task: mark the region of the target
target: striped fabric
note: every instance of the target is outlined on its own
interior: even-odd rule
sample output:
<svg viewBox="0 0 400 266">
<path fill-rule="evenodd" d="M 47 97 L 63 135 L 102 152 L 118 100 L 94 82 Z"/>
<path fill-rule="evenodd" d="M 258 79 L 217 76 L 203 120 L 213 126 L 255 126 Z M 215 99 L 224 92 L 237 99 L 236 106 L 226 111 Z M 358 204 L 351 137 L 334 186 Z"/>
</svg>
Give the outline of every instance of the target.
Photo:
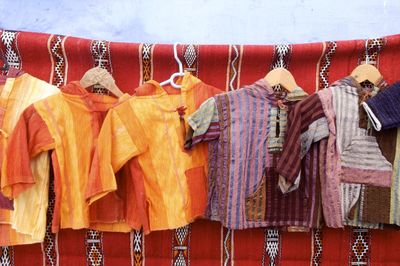
<svg viewBox="0 0 400 266">
<path fill-rule="evenodd" d="M 31 163 L 30 167 L 37 182 L 31 189 L 22 193 L 14 201 L 14 211 L 4 210 L 0 210 L 0 246 L 33 243 L 43 241 L 46 223 L 46 214 L 48 199 L 49 157 L 47 153 L 43 153 L 35 158 Z M 9 143 L 9 137 L 17 123 L 19 117 L 26 107 L 39 100 L 58 92 L 57 88 L 26 73 L 16 78 L 8 78 L 3 86 L 1 84 L 0 105 L 0 130 L 1 134 L 0 141 L 0 162 L 3 162 L 6 157 L 6 149 Z M 1 183 L 3 188 L 7 178 L 2 174 Z M 20 163 L 17 158 L 12 158 L 16 163 Z"/>
<path fill-rule="evenodd" d="M 362 223 L 363 209 L 367 203 L 360 196 L 363 191 L 363 184 L 378 186 L 389 187 L 391 183 L 392 166 L 382 153 L 376 138 L 368 133 L 367 129 L 360 127 L 361 121 L 359 117 L 360 95 L 363 95 L 362 89 L 350 76 L 336 82 L 330 87 L 320 91 L 315 95 L 309 97 L 297 106 L 293 115 L 294 119 L 289 122 L 289 127 L 282 157 L 278 164 L 278 170 L 282 176 L 289 184 L 293 183 L 299 172 L 300 160 L 310 144 L 327 136 L 327 126 L 329 130 L 329 136 L 326 143 L 326 172 L 321 179 L 324 216 L 326 224 L 331 227 L 343 227 L 343 225 L 360 225 L 372 228 L 378 227 L 376 223 Z M 320 137 L 315 137 L 315 132 L 319 132 Z"/>
<path fill-rule="evenodd" d="M 392 179 L 391 193 L 390 212 L 390 222 L 391 224 L 395 224 L 400 226 L 400 171 L 399 167 L 400 161 L 400 131 L 398 128 L 397 130 L 397 141 L 395 151 L 395 156 Z"/>
<path fill-rule="evenodd" d="M 79 85 L 79 82 L 73 82 L 61 88 L 61 93 L 48 97 L 29 106 L 22 114 L 13 132 L 10 137 L 7 158 L 18 158 L 18 160 L 5 160 L 3 167 L 2 189 L 6 196 L 19 198 L 23 193 L 38 185 L 40 180 L 36 179 L 29 166 L 35 160 L 36 156 L 45 151 L 52 151 L 52 161 L 54 170 L 56 199 L 52 227 L 52 232 L 58 232 L 60 228 L 92 228 L 107 231 L 130 231 L 130 227 L 125 224 L 121 199 L 115 196 L 109 198 L 103 202 L 104 206 L 92 206 L 91 211 L 86 201 L 85 194 L 94 147 L 101 124 L 109 108 L 130 96 L 126 94 L 119 99 L 109 96 L 90 93 Z M 26 224 L 31 222 L 25 214 L 20 222 L 28 228 Z M 41 224 L 43 231 L 46 225 L 44 220 Z M 98 211 L 97 207 L 104 212 Z"/>
<path fill-rule="evenodd" d="M 205 104 L 189 118 L 190 124 L 195 125 L 193 135 L 209 136 L 214 132 L 213 125 L 218 121 L 220 130 L 218 135 L 207 138 L 203 137 L 202 141 L 209 140 L 209 186 L 207 216 L 212 220 L 221 221 L 227 228 L 238 229 L 265 226 L 296 226 L 311 227 L 316 224 L 319 203 L 318 182 L 319 168 L 304 168 L 306 178 L 301 181 L 299 185 L 301 189 L 284 196 L 277 185 L 279 177 L 275 169 L 280 154 L 277 146 L 270 150 L 269 146 L 272 142 L 267 140 L 278 139 L 285 134 L 286 110 L 282 111 L 282 102 L 289 112 L 298 100 L 304 97 L 305 93 L 301 93 L 302 97 L 288 94 L 279 98 L 264 80 L 260 80 L 254 84 L 238 90 L 215 96 L 213 100 L 209 100 L 210 104 Z M 319 148 L 315 145 L 306 157 L 307 165 L 313 165 L 318 166 Z M 209 115 L 214 114 L 214 110 L 218 110 L 218 115 Z M 299 96 L 299 90 L 294 93 Z"/>
<path fill-rule="evenodd" d="M 390 187 L 391 183 L 392 167 L 391 163 L 387 161 L 378 145 L 376 137 L 370 136 L 366 129 L 360 127 L 360 119 L 359 115 L 360 109 L 360 96 L 362 88 L 354 84 L 357 84 L 348 78 L 338 82 L 332 87 L 333 105 L 334 111 L 336 115 L 336 138 L 338 150 L 340 154 L 341 162 L 342 199 L 343 217 L 344 224 L 348 225 L 352 225 L 356 224 L 365 227 L 372 227 L 368 224 L 362 225 L 363 217 L 359 216 L 352 222 L 349 216 L 351 210 L 358 202 L 361 214 L 363 211 L 363 198 L 360 198 L 362 189 L 361 184 Z"/>
<path fill-rule="evenodd" d="M 162 87 L 158 82 L 151 80 L 146 83 L 154 88 L 154 95 L 144 95 L 133 97 L 110 110 L 100 131 L 98 145 L 92 165 L 97 167 L 92 167 L 90 179 L 93 185 L 88 187 L 86 195 L 91 204 L 119 188 L 116 174 L 123 165 L 131 165 L 133 159 L 143 175 L 138 181 L 144 182 L 142 191 L 132 193 L 128 198 L 128 202 L 135 202 L 138 198 L 144 197 L 144 205 L 137 205 L 145 210 L 136 209 L 139 217 L 139 211 L 145 214 L 149 224 L 144 232 L 179 228 L 193 222 L 196 218 L 204 216 L 207 189 L 206 185 L 207 151 L 207 145 L 203 144 L 198 145 L 195 149 L 188 151 L 184 149 L 185 137 L 182 133 L 182 124 L 177 108 L 183 106 L 187 108 L 184 115 L 185 119 L 197 109 L 203 102 L 221 91 L 202 82 L 187 71 L 183 78 L 177 81 L 183 86 L 180 91 L 173 89 L 173 94 L 167 93 L 167 87 Z M 199 136 L 195 131 L 193 136 Z M 140 184 L 135 182 L 136 187 Z M 203 130 L 200 125 L 198 129 Z"/>
<path fill-rule="evenodd" d="M 363 103 L 363 107 L 364 107 L 372 124 L 377 131 L 383 130 L 385 129 L 396 128 L 400 126 L 400 110 L 398 109 L 400 106 L 400 82 L 399 82 L 392 85 L 379 94 L 375 97 L 369 99 Z"/>
</svg>

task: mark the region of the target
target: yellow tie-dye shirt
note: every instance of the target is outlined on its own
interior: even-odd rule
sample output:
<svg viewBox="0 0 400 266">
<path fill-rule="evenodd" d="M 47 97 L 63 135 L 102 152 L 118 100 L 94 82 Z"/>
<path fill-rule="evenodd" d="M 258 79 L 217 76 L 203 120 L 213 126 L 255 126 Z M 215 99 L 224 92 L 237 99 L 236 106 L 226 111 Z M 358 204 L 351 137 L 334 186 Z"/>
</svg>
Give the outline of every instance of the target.
<svg viewBox="0 0 400 266">
<path fill-rule="evenodd" d="M 150 81 L 146 84 L 154 87 L 153 95 L 147 96 L 136 96 L 110 110 L 102 126 L 90 176 L 92 185 L 87 187 L 89 188 L 87 196 L 91 204 L 108 193 L 117 189 L 117 181 L 114 174 L 132 158 L 136 159 L 144 180 L 145 207 L 148 218 L 150 231 L 177 228 L 188 224 L 196 218 L 204 215 L 207 193 L 207 182 L 205 173 L 207 165 L 207 145 L 201 145 L 192 151 L 184 151 L 185 131 L 188 130 L 187 117 L 197 109 L 204 100 L 222 91 L 205 84 L 187 72 L 180 82 L 183 87 L 179 90 L 175 90 L 179 94 L 168 94 L 156 81 Z"/>
</svg>

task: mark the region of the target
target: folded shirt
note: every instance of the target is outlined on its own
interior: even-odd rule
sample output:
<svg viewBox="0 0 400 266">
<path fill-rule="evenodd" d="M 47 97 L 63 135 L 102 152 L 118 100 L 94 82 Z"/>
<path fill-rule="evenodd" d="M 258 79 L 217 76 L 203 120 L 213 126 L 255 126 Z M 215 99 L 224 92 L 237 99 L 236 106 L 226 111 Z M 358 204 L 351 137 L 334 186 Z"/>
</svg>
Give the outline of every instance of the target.
<svg viewBox="0 0 400 266">
<path fill-rule="evenodd" d="M 369 99 L 362 104 L 374 128 L 378 131 L 393 128 L 400 127 L 400 82 L 397 82 L 375 96 Z"/>
</svg>

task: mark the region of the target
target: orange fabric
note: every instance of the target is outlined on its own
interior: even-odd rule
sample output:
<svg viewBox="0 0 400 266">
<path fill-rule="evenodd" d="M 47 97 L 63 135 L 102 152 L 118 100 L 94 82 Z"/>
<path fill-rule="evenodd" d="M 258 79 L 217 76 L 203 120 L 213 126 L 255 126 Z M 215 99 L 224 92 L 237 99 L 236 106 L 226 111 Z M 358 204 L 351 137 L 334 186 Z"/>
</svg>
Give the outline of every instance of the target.
<svg viewBox="0 0 400 266">
<path fill-rule="evenodd" d="M 156 81 L 150 81 L 145 85 L 136 90 L 136 96 L 110 110 L 106 117 L 99 135 L 98 145 L 92 166 L 90 178 L 92 186 L 88 186 L 87 197 L 90 203 L 92 203 L 118 188 L 115 173 L 125 164 L 131 165 L 130 159 L 135 158 L 139 168 L 132 173 L 134 177 L 138 172 L 143 175 L 143 180 L 146 204 L 142 204 L 144 198 L 136 196 L 141 215 L 147 212 L 147 219 L 140 217 L 135 220 L 148 221 L 150 231 L 177 228 L 185 225 L 204 214 L 207 182 L 205 173 L 207 161 L 207 144 L 201 145 L 188 152 L 183 149 L 184 138 L 177 108 L 183 106 L 187 108 L 184 115 L 186 130 L 188 126 L 186 120 L 189 115 L 194 112 L 199 105 L 208 98 L 221 91 L 205 84 L 187 72 L 184 77 L 176 82 L 182 84 L 181 90 L 162 88 Z M 140 193 L 138 186 L 136 193 Z M 155 95 L 146 95 L 151 92 Z M 139 178 L 134 181 L 138 182 Z"/>
<path fill-rule="evenodd" d="M 102 122 L 108 109 L 118 103 L 118 99 L 104 95 L 93 94 L 80 87 L 79 82 L 72 82 L 62 88 L 62 93 L 47 98 L 36 103 L 25 111 L 12 135 L 7 155 L 17 159 L 6 163 L 5 170 L 9 182 L 2 188 L 7 196 L 14 197 L 34 184 L 35 180 L 30 170 L 29 163 L 36 155 L 44 151 L 53 150 L 52 157 L 55 178 L 54 182 L 56 197 L 52 231 L 56 232 L 61 228 L 71 228 L 75 229 L 90 228 L 108 231 L 119 231 L 126 232 L 132 229 L 125 223 L 124 206 L 124 201 L 114 193 L 93 205 L 91 212 L 84 196 L 94 149 Z M 130 96 L 124 95 L 122 100 Z"/>
<path fill-rule="evenodd" d="M 34 243 L 43 241 L 45 230 L 47 203 L 48 205 L 48 196 L 49 158 L 48 154 L 43 153 L 30 162 L 28 160 L 28 166 L 38 182 L 26 192 L 20 193 L 22 186 L 16 186 L 16 192 L 21 195 L 13 201 L 14 211 L 0 209 L 0 246 L 24 244 Z M 19 117 L 25 108 L 34 102 L 59 92 L 57 88 L 49 84 L 26 73 L 14 78 L 7 78 L 4 85 L 0 85 L 0 165 L 9 161 L 19 165 L 23 159 L 18 157 L 14 157 L 6 156 L 6 150 L 10 140 L 10 136 L 16 125 Z M 1 177 L 1 187 L 6 189 L 8 182 L 8 178 L 2 172 Z M 30 220 L 25 218 L 30 216 Z M 29 130 L 35 130 L 33 127 Z"/>
</svg>

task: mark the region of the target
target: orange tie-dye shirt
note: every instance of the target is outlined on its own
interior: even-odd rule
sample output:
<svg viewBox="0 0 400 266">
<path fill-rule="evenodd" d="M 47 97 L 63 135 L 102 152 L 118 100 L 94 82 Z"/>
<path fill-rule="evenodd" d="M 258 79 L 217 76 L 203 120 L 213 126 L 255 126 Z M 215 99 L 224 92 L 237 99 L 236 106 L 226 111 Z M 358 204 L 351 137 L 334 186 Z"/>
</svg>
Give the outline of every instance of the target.
<svg viewBox="0 0 400 266">
<path fill-rule="evenodd" d="M 205 84 L 188 72 L 178 81 L 182 86 L 181 90 L 169 89 L 172 94 L 166 91 L 156 81 L 149 81 L 142 90 L 136 90 L 136 96 L 111 109 L 106 117 L 99 135 L 98 144 L 92 165 L 87 197 L 92 204 L 109 193 L 116 190 L 118 178 L 113 174 L 126 164 L 132 164 L 132 158 L 136 169 L 133 173 L 133 178 L 139 182 L 135 189 L 144 188 L 144 203 L 138 206 L 146 210 L 137 209 L 137 213 L 147 215 L 148 225 L 142 225 L 146 234 L 150 231 L 176 228 L 186 225 L 204 214 L 207 197 L 207 182 L 205 173 L 207 165 L 207 145 L 202 145 L 191 151 L 184 151 L 185 132 L 188 130 L 187 117 L 197 109 L 203 101 L 222 91 Z"/>
<path fill-rule="evenodd" d="M 119 231 L 126 232 L 132 229 L 124 222 L 125 218 L 124 202 L 117 193 L 111 194 L 106 198 L 90 208 L 85 199 L 86 188 L 94 149 L 101 126 L 108 109 L 129 97 L 129 95 L 125 95 L 118 99 L 110 96 L 91 93 L 79 86 L 79 82 L 72 82 L 62 88 L 60 93 L 37 102 L 27 108 L 23 113 L 10 138 L 9 147 L 7 151 L 7 157 L 13 159 L 6 162 L 3 167 L 3 172 L 6 178 L 2 183 L 2 191 L 8 197 L 13 198 L 32 187 L 37 182 L 28 164 L 40 153 L 51 150 L 51 157 L 54 170 L 54 182 L 56 198 L 51 231 L 56 232 L 61 228 L 70 228 L 74 229 L 89 228 L 106 231 Z"/>
<path fill-rule="evenodd" d="M 48 153 L 43 153 L 32 160 L 29 166 L 37 181 L 35 185 L 29 190 L 22 193 L 14 200 L 13 204 L 14 210 L 10 210 L 0 209 L 0 246 L 26 244 L 42 242 L 45 234 L 46 216 L 48 201 L 49 158 Z M 15 78 L 7 78 L 4 84 L 0 85 L 0 164 L 6 159 L 19 163 L 16 158 L 6 157 L 6 149 L 9 143 L 9 136 L 12 132 L 21 114 L 27 106 L 37 101 L 59 92 L 58 88 L 28 74 L 29 73 L 25 73 L 20 76 Z M 1 175 L 1 181 L 2 187 L 6 182 L 6 178 Z"/>
</svg>

